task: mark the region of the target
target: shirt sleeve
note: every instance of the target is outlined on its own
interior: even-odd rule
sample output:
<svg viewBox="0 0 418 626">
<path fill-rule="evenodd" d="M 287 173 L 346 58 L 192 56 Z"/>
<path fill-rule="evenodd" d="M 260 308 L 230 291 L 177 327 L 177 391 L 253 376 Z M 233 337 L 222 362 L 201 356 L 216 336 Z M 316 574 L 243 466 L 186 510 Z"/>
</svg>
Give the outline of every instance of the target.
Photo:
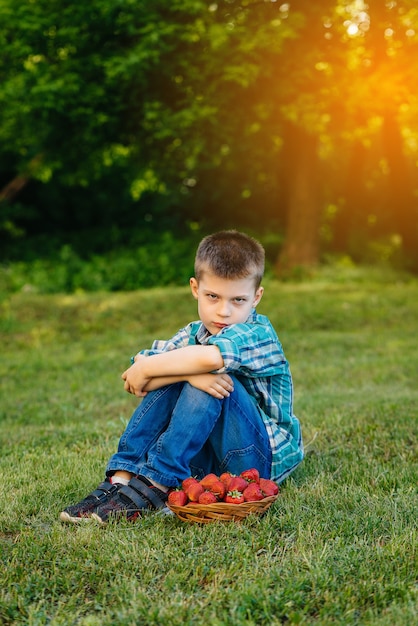
<svg viewBox="0 0 418 626">
<path fill-rule="evenodd" d="M 286 361 L 281 345 L 273 328 L 269 325 L 245 323 L 232 325 L 224 329 L 219 333 L 210 337 L 207 343 L 218 347 L 224 360 L 224 367 L 218 372 L 229 372 L 251 377 L 262 377 L 273 376 L 281 372 Z"/>
</svg>

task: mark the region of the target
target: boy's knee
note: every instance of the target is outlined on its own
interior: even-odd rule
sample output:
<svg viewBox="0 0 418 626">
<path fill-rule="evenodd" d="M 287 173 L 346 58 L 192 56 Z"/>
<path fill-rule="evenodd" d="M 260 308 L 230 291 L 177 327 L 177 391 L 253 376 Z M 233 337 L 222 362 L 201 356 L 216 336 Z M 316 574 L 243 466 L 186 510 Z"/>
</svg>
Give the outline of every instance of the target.
<svg viewBox="0 0 418 626">
<path fill-rule="evenodd" d="M 190 405 L 190 410 L 193 411 L 203 406 L 206 407 L 210 404 L 214 404 L 219 405 L 221 401 L 208 393 L 191 385 L 190 383 L 186 382 L 183 389 L 183 399 L 186 398 L 186 402 Z"/>
</svg>

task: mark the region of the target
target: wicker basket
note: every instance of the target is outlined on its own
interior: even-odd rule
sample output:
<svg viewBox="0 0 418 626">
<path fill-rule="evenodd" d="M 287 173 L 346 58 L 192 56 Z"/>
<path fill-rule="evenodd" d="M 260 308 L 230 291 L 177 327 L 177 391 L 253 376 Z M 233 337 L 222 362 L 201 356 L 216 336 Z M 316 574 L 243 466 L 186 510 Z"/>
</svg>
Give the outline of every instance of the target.
<svg viewBox="0 0 418 626">
<path fill-rule="evenodd" d="M 194 503 L 190 503 L 184 506 L 179 506 L 168 504 L 168 506 L 177 516 L 180 520 L 188 522 L 207 523 L 215 521 L 238 521 L 242 520 L 250 514 L 263 514 L 277 498 L 277 495 L 267 497 L 262 500 L 258 501 L 245 502 L 241 504 L 231 504 L 223 502 L 205 505 Z"/>
</svg>

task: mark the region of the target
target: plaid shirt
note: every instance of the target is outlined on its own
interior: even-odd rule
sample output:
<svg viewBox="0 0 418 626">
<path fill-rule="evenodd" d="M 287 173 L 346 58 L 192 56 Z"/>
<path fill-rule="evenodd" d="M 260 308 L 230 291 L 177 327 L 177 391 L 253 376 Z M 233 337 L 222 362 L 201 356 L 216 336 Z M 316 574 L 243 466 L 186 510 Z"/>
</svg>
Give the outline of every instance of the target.
<svg viewBox="0 0 418 626">
<path fill-rule="evenodd" d="M 200 321 L 191 322 L 167 341 L 159 340 L 154 341 L 150 350 L 144 350 L 140 353 L 148 356 L 194 344 L 209 345 L 217 345 L 222 355 L 225 366 L 216 373 L 225 372 L 237 378 L 244 386 L 257 405 L 266 427 L 272 451 L 271 479 L 281 482 L 303 459 L 303 445 L 299 421 L 293 414 L 293 386 L 289 366 L 277 335 L 268 318 L 258 314 L 253 310 L 246 322 L 225 327 L 217 335 L 211 335 Z"/>
</svg>

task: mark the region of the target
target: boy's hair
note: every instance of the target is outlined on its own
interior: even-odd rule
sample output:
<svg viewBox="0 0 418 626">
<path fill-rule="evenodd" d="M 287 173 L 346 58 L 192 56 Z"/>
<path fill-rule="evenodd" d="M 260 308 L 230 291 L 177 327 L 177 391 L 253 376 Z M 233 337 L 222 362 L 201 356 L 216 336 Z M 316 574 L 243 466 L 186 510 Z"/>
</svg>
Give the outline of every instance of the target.
<svg viewBox="0 0 418 626">
<path fill-rule="evenodd" d="M 195 277 L 199 282 L 206 267 L 218 277 L 228 279 L 244 278 L 253 275 L 256 289 L 259 287 L 264 273 L 265 253 L 263 246 L 256 240 L 246 234 L 233 230 L 225 230 L 206 236 L 200 243 L 197 250 L 195 260 Z"/>
</svg>

